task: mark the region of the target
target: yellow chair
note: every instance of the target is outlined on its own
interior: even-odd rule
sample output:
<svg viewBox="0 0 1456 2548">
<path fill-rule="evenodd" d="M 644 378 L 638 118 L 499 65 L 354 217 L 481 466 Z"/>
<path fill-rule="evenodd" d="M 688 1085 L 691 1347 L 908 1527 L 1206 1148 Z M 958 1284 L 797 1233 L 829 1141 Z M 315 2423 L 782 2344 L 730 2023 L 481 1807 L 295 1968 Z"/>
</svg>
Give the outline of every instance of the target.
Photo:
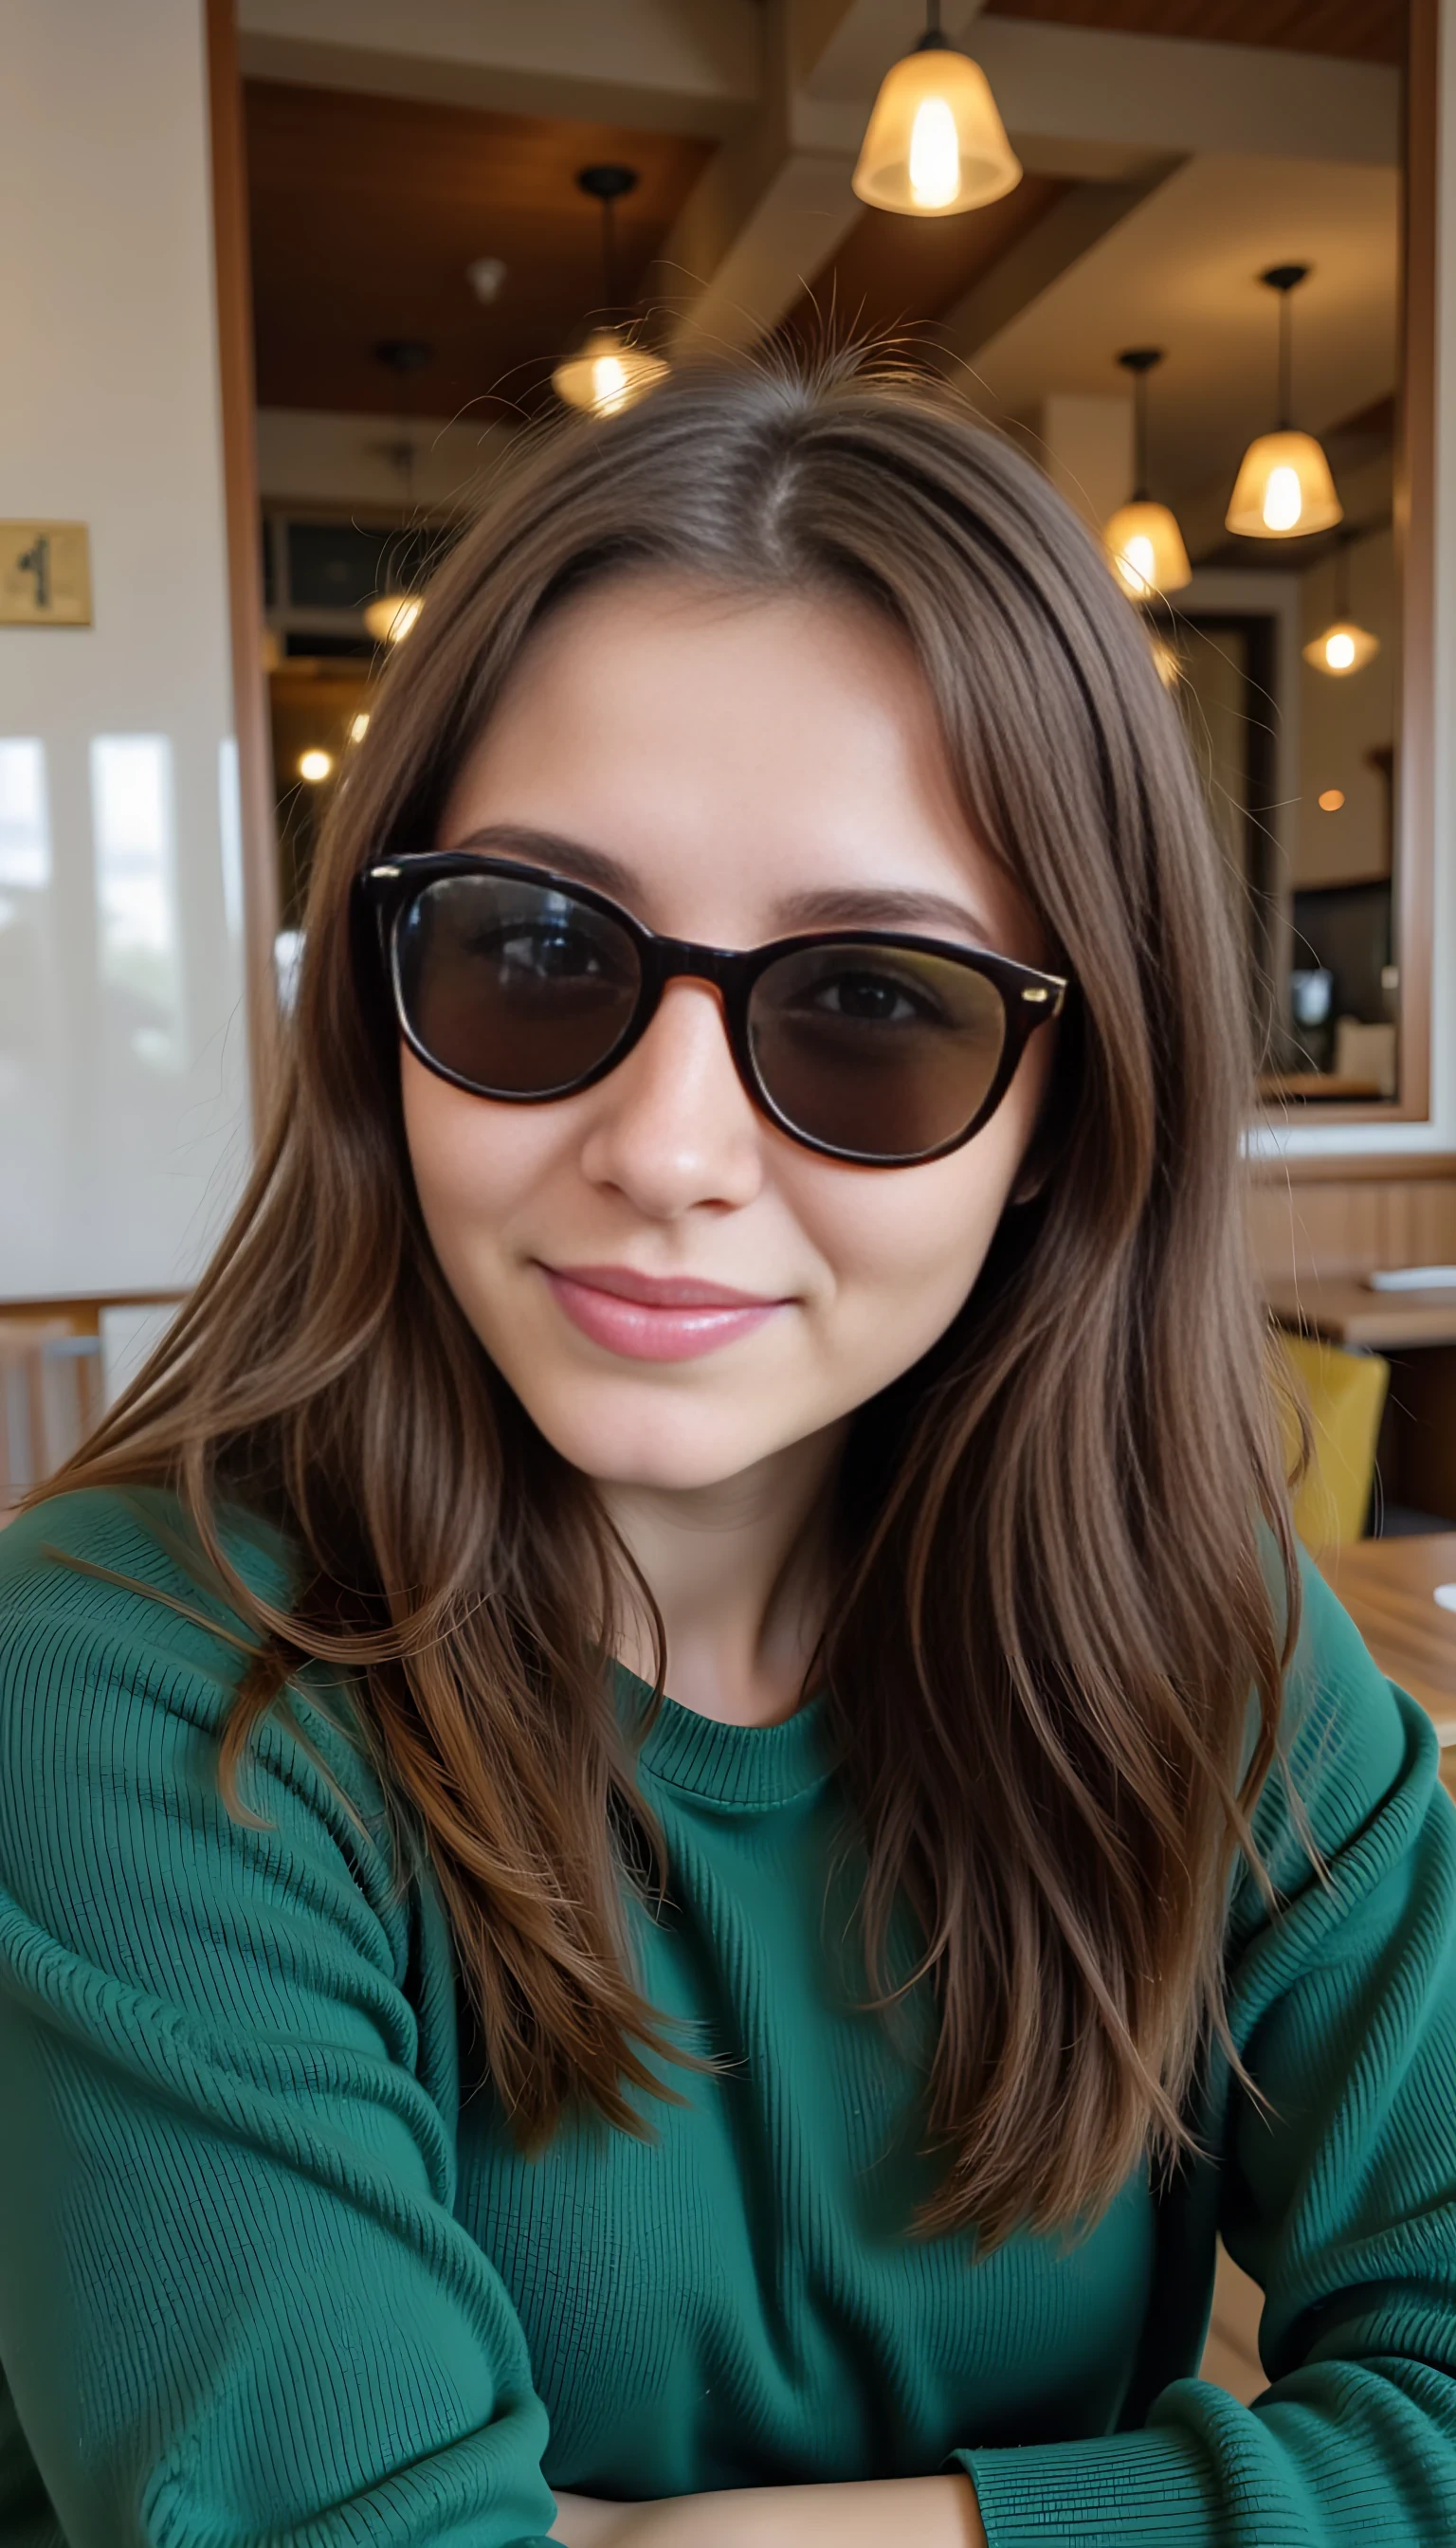
<svg viewBox="0 0 1456 2548">
<path fill-rule="evenodd" d="M 1304 1403 L 1314 1435 L 1311 1463 L 1294 1497 L 1293 1511 L 1297 1535 L 1312 1552 L 1360 1538 L 1364 1534 L 1374 1480 L 1377 1441 L 1390 1379 L 1390 1364 L 1378 1354 L 1352 1351 L 1281 1329 L 1279 1340 L 1297 1401 Z M 1292 1469 L 1298 1453 L 1298 1432 L 1292 1408 L 1285 1410 L 1286 1461 Z"/>
</svg>

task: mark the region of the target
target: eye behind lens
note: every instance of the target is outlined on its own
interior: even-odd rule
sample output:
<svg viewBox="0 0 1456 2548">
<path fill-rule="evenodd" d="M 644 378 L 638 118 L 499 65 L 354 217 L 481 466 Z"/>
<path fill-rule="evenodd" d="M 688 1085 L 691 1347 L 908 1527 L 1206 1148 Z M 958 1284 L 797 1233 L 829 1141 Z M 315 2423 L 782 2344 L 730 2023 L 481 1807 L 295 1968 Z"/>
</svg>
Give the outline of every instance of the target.
<svg viewBox="0 0 1456 2548">
<path fill-rule="evenodd" d="M 401 998 L 410 1031 L 428 1059 L 482 1094 L 530 1099 L 566 1094 L 597 1070 L 626 1033 L 637 1005 L 641 980 L 636 949 L 627 933 L 592 906 L 525 879 L 471 873 L 436 878 L 422 889 L 400 922 L 397 944 Z"/>
<path fill-rule="evenodd" d="M 952 1143 L 973 1122 L 995 1082 L 1005 1043 L 1005 1007 L 995 982 L 972 966 L 913 950 L 892 950 L 840 942 L 788 955 L 760 975 L 750 1003 L 749 1043 L 764 1088 L 783 1120 L 811 1139 L 869 1158 L 910 1159 Z"/>
</svg>

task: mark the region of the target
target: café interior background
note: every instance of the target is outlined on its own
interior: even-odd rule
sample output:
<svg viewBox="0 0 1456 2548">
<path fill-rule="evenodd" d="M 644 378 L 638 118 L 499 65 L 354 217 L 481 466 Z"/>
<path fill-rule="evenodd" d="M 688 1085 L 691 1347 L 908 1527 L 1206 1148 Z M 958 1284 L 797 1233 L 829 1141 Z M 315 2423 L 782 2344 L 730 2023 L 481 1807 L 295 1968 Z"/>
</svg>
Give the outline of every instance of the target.
<svg viewBox="0 0 1456 2548">
<path fill-rule="evenodd" d="M 502 469 L 522 424 L 587 387 L 611 402 L 689 351 L 866 327 L 960 384 L 988 419 L 1018 437 L 1083 514 L 1135 596 L 1201 762 L 1243 928 L 1265 1064 L 1255 1159 L 1362 1161 L 1412 1174 L 1456 1150 L 1449 740 L 1456 671 L 1449 507 L 1428 500 L 1414 530 L 1428 605 L 1411 688 L 1410 131 L 1427 110 L 1435 130 L 1431 447 L 1437 496 L 1452 484 L 1451 327 L 1450 59 L 1433 1 L 1256 0 L 950 0 L 944 33 L 978 61 L 1020 175 L 972 210 L 884 209 L 853 183 L 878 89 L 928 25 L 916 0 L 6 0 L 8 140 L 0 161 L 0 291 L 10 382 L 0 415 L 6 545 L 0 572 L 0 1310 L 50 1311 L 101 1339 L 98 1368 L 71 1380 L 109 1392 L 187 1287 L 239 1187 L 289 990 L 312 842 L 420 584 Z M 11 619 L 5 595 L 36 601 L 37 531 L 50 525 L 52 582 L 83 576 L 67 625 Z M 1287 426 L 1306 439 L 1272 461 L 1260 439 Z"/>
</svg>

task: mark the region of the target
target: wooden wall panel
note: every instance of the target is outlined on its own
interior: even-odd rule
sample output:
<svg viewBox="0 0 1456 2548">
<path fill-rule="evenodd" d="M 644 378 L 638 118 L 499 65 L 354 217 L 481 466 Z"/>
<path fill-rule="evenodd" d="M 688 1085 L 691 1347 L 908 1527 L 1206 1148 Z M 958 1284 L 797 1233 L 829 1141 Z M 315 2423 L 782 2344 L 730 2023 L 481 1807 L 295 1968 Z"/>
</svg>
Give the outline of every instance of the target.
<svg viewBox="0 0 1456 2548">
<path fill-rule="evenodd" d="M 1288 1281 L 1355 1274 L 1376 1266 L 1456 1263 L 1456 1157 L 1433 1153 L 1428 1159 L 1384 1158 L 1332 1164 L 1304 1159 L 1289 1166 L 1261 1163 L 1252 1175 L 1249 1193 L 1250 1228 L 1256 1266 L 1266 1281 Z"/>
</svg>

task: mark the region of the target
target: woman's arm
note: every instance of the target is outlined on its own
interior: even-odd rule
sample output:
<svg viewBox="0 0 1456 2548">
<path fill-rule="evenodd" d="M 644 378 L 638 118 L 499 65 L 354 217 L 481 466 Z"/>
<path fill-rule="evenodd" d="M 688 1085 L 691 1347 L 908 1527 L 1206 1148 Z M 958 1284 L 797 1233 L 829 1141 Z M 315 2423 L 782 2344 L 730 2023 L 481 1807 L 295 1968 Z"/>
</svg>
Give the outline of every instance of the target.
<svg viewBox="0 0 1456 2548">
<path fill-rule="evenodd" d="M 938 2476 L 922 2479 L 730 2491 L 627 2506 L 565 2494 L 557 2496 L 558 2517 L 550 2536 L 565 2548 L 895 2548 L 912 2539 L 916 2548 L 987 2548 L 972 2487 L 966 2478 Z"/>
<path fill-rule="evenodd" d="M 1051 2539 L 1108 2548 L 1427 2548 L 1456 2540 L 1456 1812 L 1440 1787 L 1430 1719 L 1385 1682 L 1326 1585 L 1306 1568 L 1306 1621 L 1284 1710 L 1293 1778 L 1328 1868 L 1327 1882 L 1311 1867 L 1277 1768 L 1255 1809 L 1255 1832 L 1281 1901 L 1272 1914 L 1246 1871 L 1235 1893 L 1228 1940 L 1229 2027 L 1263 2103 L 1234 2088 L 1222 2124 L 1220 2225 L 1228 2251 L 1264 2290 L 1259 2355 L 1270 2385 L 1249 2408 L 1209 2382 L 1178 2378 L 1154 2398 L 1142 2427 L 1092 2439 L 959 2452 L 997 2548 L 1046 2548 Z"/>
</svg>

